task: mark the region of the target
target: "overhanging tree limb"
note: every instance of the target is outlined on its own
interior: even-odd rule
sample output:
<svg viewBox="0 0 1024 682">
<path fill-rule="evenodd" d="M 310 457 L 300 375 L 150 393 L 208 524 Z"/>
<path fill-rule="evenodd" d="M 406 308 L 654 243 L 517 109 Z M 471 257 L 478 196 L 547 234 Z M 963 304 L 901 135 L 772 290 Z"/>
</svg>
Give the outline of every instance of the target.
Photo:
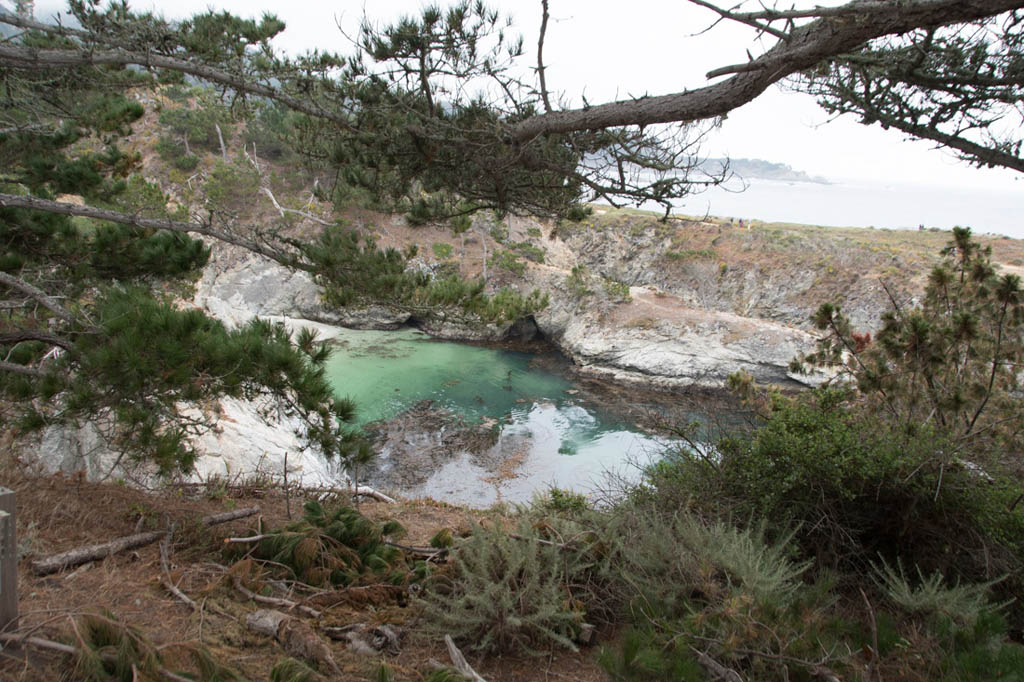
<svg viewBox="0 0 1024 682">
<path fill-rule="evenodd" d="M 680 93 L 615 102 L 578 109 L 544 114 L 529 118 L 512 127 L 508 135 L 514 141 L 523 142 L 542 135 L 612 127 L 702 120 L 720 116 L 754 99 L 771 85 L 788 76 L 814 66 L 823 60 L 855 50 L 868 41 L 888 35 L 904 33 L 922 27 L 942 26 L 973 21 L 1023 7 L 1021 0 L 910 0 L 905 2 L 849 3 L 850 16 L 826 16 L 792 30 L 787 41 L 781 42 L 750 63 L 748 70 L 720 83 Z"/>
<path fill-rule="evenodd" d="M 1002 166 L 1024 173 L 1024 158 L 947 133 L 943 132 L 935 127 L 916 124 L 908 120 L 889 115 L 878 109 L 862 104 L 855 111 L 860 114 L 869 114 L 882 124 L 899 130 L 915 137 L 936 142 L 940 145 L 961 152 L 964 158 L 983 165 Z"/>
<path fill-rule="evenodd" d="M 44 70 L 90 66 L 123 66 L 134 65 L 149 68 L 159 68 L 188 74 L 245 93 L 273 99 L 299 112 L 331 121 L 346 129 L 354 131 L 346 115 L 317 105 L 314 101 L 293 97 L 276 88 L 256 82 L 246 77 L 186 60 L 154 54 L 113 50 L 97 51 L 85 49 L 37 49 L 8 45 L 0 45 L 0 65 L 15 69 Z M 7 15 L 0 15 L 0 23 L 13 23 Z"/>
<path fill-rule="evenodd" d="M 135 214 L 130 214 L 84 205 L 40 199 L 31 196 L 4 194 L 0 193 L 0 207 L 13 207 L 43 211 L 70 216 L 79 216 L 149 229 L 165 230 L 173 232 L 197 234 L 214 238 L 224 242 L 238 246 L 267 257 L 285 265 L 310 270 L 310 266 L 299 262 L 295 255 L 228 231 L 213 228 L 209 224 L 184 222 L 161 218 L 145 218 Z"/>
</svg>

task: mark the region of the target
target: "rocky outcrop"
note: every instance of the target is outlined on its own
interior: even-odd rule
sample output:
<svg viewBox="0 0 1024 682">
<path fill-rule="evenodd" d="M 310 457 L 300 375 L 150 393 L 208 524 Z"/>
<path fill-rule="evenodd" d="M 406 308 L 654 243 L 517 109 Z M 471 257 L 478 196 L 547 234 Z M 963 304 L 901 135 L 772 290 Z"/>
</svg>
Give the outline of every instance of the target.
<svg viewBox="0 0 1024 682">
<path fill-rule="evenodd" d="M 236 248 L 215 244 L 208 264 L 198 284 L 193 301 L 196 306 L 204 309 L 214 317 L 227 323 L 237 325 L 257 316 L 309 320 L 329 325 L 374 329 L 395 329 L 408 322 L 409 314 L 378 307 L 362 309 L 331 309 L 321 302 L 317 285 L 307 272 L 289 269 L 264 257 Z"/>
<path fill-rule="evenodd" d="M 892 268 L 899 270 L 906 264 L 880 244 L 851 242 L 850 238 L 824 230 L 795 232 L 763 229 L 752 232 L 715 224 L 675 219 L 662 223 L 650 217 L 606 212 L 583 223 L 560 227 L 559 238 L 580 264 L 593 274 L 633 286 L 648 286 L 678 298 L 686 307 L 772 321 L 811 331 L 811 315 L 823 301 L 840 304 L 856 329 L 874 330 L 891 303 L 881 284 L 879 273 L 890 273 L 885 277 L 898 293 L 905 294 L 902 277 L 892 277 Z"/>
<path fill-rule="evenodd" d="M 191 474 L 181 478 L 187 482 L 221 481 L 239 483 L 256 478 L 263 480 L 280 480 L 284 478 L 286 452 L 289 481 L 313 487 L 338 485 L 343 479 L 342 472 L 315 450 L 303 448 L 296 432 L 302 428 L 297 418 L 274 414 L 265 418 L 266 406 L 258 402 L 229 398 L 225 398 L 204 410 L 204 415 L 213 420 L 213 428 L 195 441 L 196 450 L 201 453 Z M 109 446 L 101 431 L 103 425 L 89 422 L 79 426 L 57 425 L 44 429 L 37 449 L 36 464 L 47 473 L 84 473 L 89 480 L 120 480 L 147 487 L 158 483 L 155 467 L 134 463 Z"/>
<path fill-rule="evenodd" d="M 599 276 L 585 296 L 567 286 L 565 269 L 531 264 L 526 277 L 529 285 L 550 294 L 550 305 L 530 319 L 502 325 L 467 324 L 457 319 L 418 320 L 411 315 L 379 307 L 329 310 L 319 301 L 316 285 L 307 273 L 290 271 L 275 263 L 251 254 L 235 255 L 223 248 L 213 258 L 197 288 L 195 303 L 221 319 L 238 323 L 257 315 L 296 324 L 302 319 L 360 329 L 394 329 L 411 323 L 434 337 L 451 340 L 496 341 L 512 338 L 529 340 L 540 335 L 555 345 L 585 373 L 665 389 L 693 386 L 721 387 L 729 374 L 744 369 L 761 383 L 777 385 L 816 384 L 822 376 L 794 376 L 787 370 L 790 360 L 813 347 L 814 339 L 809 333 L 776 322 L 696 307 L 689 298 L 648 287 L 631 287 L 629 302 L 616 302 L 602 290 Z M 586 250 L 619 256 L 602 268 L 633 268 L 617 247 Z M 641 245 L 654 246 L 655 234 L 644 232 L 635 237 Z M 650 267 L 645 258 L 637 258 L 640 268 Z"/>
</svg>

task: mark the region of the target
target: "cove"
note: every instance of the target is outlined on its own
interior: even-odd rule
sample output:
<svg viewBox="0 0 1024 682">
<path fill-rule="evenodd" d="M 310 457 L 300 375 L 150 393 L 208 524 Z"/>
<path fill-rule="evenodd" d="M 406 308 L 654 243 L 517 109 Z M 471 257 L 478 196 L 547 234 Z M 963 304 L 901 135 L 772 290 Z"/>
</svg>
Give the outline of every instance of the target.
<svg viewBox="0 0 1024 682">
<path fill-rule="evenodd" d="M 403 421 L 400 429 L 393 428 L 390 445 L 383 447 L 372 481 L 408 496 L 423 496 L 458 504 L 484 507 L 499 501 L 526 502 L 537 491 L 551 486 L 592 493 L 605 486 L 608 471 L 630 480 L 637 478 L 639 467 L 658 457 L 669 441 L 646 433 L 606 400 L 599 404 L 563 369 L 567 363 L 554 352 L 540 355 L 436 340 L 417 330 L 379 331 L 340 329 L 331 338 L 333 351 L 325 370 L 337 394 L 356 401 L 358 425 L 372 425 L 388 420 Z M 471 452 L 452 444 L 451 434 L 459 427 L 494 437 L 481 451 Z"/>
</svg>

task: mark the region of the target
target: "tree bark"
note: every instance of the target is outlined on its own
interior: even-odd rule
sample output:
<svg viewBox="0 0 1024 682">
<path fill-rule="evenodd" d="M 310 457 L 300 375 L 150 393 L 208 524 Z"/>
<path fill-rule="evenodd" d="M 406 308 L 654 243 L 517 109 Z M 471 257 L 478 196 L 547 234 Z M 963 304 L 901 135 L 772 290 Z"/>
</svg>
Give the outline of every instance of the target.
<svg viewBox="0 0 1024 682">
<path fill-rule="evenodd" d="M 48 309 L 60 318 L 73 325 L 79 320 L 68 310 L 62 306 L 40 289 L 22 280 L 12 276 L 4 272 L 0 272 L 0 284 L 19 290 Z M 6 206 L 4 199 L 7 195 L 0 194 L 0 207 Z"/>
<path fill-rule="evenodd" d="M 455 644 L 451 636 L 446 633 L 444 640 L 454 667 L 462 675 L 468 678 L 474 682 L 487 682 L 484 678 L 477 673 L 469 664 L 462 653 Z"/>
<path fill-rule="evenodd" d="M 100 560 L 120 552 L 141 547 L 155 542 L 164 536 L 167 531 L 159 530 L 126 536 L 107 542 L 74 549 L 31 562 L 31 568 L 36 575 L 47 575 L 92 561 Z M 258 506 L 207 516 L 201 520 L 207 527 L 254 515 L 259 512 Z"/>
</svg>

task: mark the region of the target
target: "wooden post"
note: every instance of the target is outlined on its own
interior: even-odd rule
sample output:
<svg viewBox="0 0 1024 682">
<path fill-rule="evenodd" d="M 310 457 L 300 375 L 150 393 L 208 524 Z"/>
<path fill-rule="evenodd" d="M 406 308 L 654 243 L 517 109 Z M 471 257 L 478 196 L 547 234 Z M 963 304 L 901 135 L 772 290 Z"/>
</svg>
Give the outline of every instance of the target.
<svg viewBox="0 0 1024 682">
<path fill-rule="evenodd" d="M 18 628 L 17 570 L 18 558 L 18 549 L 16 535 L 16 495 L 14 491 L 0 487 L 0 630 L 12 631 Z"/>
</svg>

